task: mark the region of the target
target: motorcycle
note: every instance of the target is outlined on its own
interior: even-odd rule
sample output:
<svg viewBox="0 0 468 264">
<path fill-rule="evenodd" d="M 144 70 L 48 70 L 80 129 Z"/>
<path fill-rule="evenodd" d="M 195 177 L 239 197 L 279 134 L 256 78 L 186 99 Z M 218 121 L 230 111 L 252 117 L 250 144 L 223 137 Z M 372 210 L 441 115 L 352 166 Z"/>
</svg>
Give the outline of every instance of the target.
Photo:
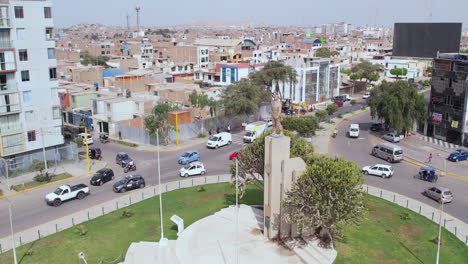
<svg viewBox="0 0 468 264">
<path fill-rule="evenodd" d="M 132 159 L 132 161 L 128 162 L 124 168 L 124 173 L 126 173 L 130 171 L 130 170 L 135 171 L 136 169 L 136 165 L 133 161 Z"/>
<path fill-rule="evenodd" d="M 332 135 L 333 138 L 336 138 L 337 134 L 337 131 L 334 131 Z"/>
</svg>

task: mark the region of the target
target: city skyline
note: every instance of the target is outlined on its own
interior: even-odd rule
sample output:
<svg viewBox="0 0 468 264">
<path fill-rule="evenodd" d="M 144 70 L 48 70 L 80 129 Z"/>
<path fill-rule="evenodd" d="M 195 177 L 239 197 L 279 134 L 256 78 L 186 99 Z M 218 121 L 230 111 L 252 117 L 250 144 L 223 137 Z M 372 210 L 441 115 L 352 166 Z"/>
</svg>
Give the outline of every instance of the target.
<svg viewBox="0 0 468 264">
<path fill-rule="evenodd" d="M 289 26 L 287 25 L 308 26 L 342 22 L 364 26 L 390 26 L 397 22 L 462 22 L 465 29 L 468 25 L 468 17 L 464 12 L 468 7 L 468 0 L 452 0 L 450 7 L 441 0 L 420 0 L 410 1 L 398 0 L 392 1 L 392 6 L 385 6 L 385 1 L 365 0 L 359 1 L 359 7 L 355 1 L 333 0 L 315 3 L 303 0 L 296 0 L 288 1 L 288 6 L 283 6 L 285 2 L 274 0 L 270 1 L 260 0 L 253 2 L 245 0 L 240 0 L 232 7 L 215 5 L 212 1 L 202 0 L 195 2 L 190 1 L 166 2 L 163 7 L 154 2 L 146 0 L 131 1 L 121 0 L 111 0 L 98 1 L 84 0 L 78 1 L 66 0 L 54 1 L 54 22 L 58 28 L 74 25 L 83 22 L 92 24 L 97 23 L 112 26 L 126 26 L 126 15 L 130 14 L 130 26 L 136 26 L 136 17 L 135 6 L 140 5 L 140 25 L 145 27 L 170 26 L 206 20 L 217 20 L 228 24 L 242 21 Z"/>
</svg>

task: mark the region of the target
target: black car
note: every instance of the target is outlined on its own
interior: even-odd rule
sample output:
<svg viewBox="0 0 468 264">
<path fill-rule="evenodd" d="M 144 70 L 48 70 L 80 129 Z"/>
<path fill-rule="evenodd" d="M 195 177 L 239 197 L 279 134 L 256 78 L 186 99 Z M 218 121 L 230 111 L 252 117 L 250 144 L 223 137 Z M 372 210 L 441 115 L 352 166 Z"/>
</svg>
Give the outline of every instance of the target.
<svg viewBox="0 0 468 264">
<path fill-rule="evenodd" d="M 113 170 L 108 168 L 103 168 L 105 169 L 101 169 L 96 172 L 91 179 L 90 182 L 91 185 L 101 185 L 113 179 L 114 179 L 114 175 Z"/>
<path fill-rule="evenodd" d="M 370 128 L 371 131 L 376 131 L 378 132 L 382 130 L 383 126 L 381 123 L 373 123 Z"/>
<path fill-rule="evenodd" d="M 113 188 L 114 192 L 120 192 L 122 193 L 132 189 L 143 188 L 145 187 L 145 182 L 142 176 L 140 175 L 129 175 L 127 176 L 126 176 L 121 180 L 117 182 L 113 185 Z"/>
<path fill-rule="evenodd" d="M 121 167 L 125 167 L 126 165 L 131 159 L 128 154 L 127 154 L 123 152 L 118 152 L 116 156 L 116 164 L 121 165 Z"/>
</svg>

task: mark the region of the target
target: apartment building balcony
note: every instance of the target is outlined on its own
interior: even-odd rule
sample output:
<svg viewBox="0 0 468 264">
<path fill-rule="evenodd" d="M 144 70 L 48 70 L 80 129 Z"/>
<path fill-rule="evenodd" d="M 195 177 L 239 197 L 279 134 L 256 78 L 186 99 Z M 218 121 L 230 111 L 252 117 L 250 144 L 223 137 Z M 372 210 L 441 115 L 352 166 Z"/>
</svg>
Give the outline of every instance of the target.
<svg viewBox="0 0 468 264">
<path fill-rule="evenodd" d="M 8 7 L 9 1 L 5 0 L 0 0 L 0 28 L 10 28 L 11 26 L 11 21 L 9 15 L 9 5 Z"/>
<path fill-rule="evenodd" d="M 7 91 L 1 94 L 0 95 L 0 116 L 6 115 L 17 114 L 21 112 L 21 108 L 20 99 L 19 93 L 15 91 Z"/>
<path fill-rule="evenodd" d="M 3 49 L 12 49 L 13 47 L 13 42 L 9 40 L 1 40 L 0 38 L 0 50 Z"/>
<path fill-rule="evenodd" d="M 15 72 L 16 70 L 15 51 L 14 49 L 10 49 L 6 50 L 0 50 L 0 73 L 5 72 Z"/>
<path fill-rule="evenodd" d="M 0 94 L 4 94 L 13 92 L 17 92 L 18 90 L 16 83 L 1 83 L 0 81 Z"/>
</svg>

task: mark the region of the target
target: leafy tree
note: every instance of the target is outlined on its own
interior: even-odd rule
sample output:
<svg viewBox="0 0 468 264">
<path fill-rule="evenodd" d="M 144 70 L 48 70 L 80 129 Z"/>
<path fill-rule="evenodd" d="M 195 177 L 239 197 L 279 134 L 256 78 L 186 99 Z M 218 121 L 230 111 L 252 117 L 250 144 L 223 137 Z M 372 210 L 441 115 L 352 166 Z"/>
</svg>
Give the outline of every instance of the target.
<svg viewBox="0 0 468 264">
<path fill-rule="evenodd" d="M 263 181 L 264 177 L 265 137 L 271 134 L 273 131 L 268 131 L 263 133 L 251 143 L 244 148 L 238 151 L 240 157 L 243 157 L 238 160 L 238 172 L 239 182 L 241 186 L 242 194 L 247 184 L 251 184 L 263 192 L 264 188 Z M 283 130 L 283 133 L 291 138 L 290 153 L 290 157 L 300 157 L 304 159 L 312 155 L 314 151 L 313 145 L 309 143 L 303 138 L 296 138 L 295 135 L 287 130 Z M 236 168 L 235 163 L 230 166 L 231 177 L 235 182 Z"/>
<path fill-rule="evenodd" d="M 73 142 L 76 143 L 78 148 L 82 147 L 83 145 L 83 139 L 81 137 L 77 137 L 73 139 Z"/>
<path fill-rule="evenodd" d="M 284 65 L 281 61 L 270 61 L 265 64 L 262 70 L 255 72 L 250 75 L 250 80 L 255 84 L 261 87 L 263 87 L 275 94 L 279 95 L 282 99 L 286 97 L 280 92 L 279 84 L 282 83 L 284 88 L 287 81 L 290 86 L 290 90 L 294 88 L 297 81 L 297 73 L 293 67 Z"/>
<path fill-rule="evenodd" d="M 159 128 L 159 133 L 163 139 L 164 143 L 167 144 L 168 142 L 167 135 L 168 137 L 168 130 L 172 124 L 170 124 L 169 119 L 169 112 L 179 109 L 177 108 L 179 107 L 170 105 L 166 103 L 156 105 L 153 109 L 152 115 L 145 117 L 144 121 L 144 125 L 145 129 L 149 132 L 152 137 L 156 138 L 156 132 Z"/>
<path fill-rule="evenodd" d="M 318 49 L 315 52 L 315 56 L 318 57 L 327 58 L 331 57 L 332 54 L 330 50 L 328 50 L 330 49 L 326 47 L 322 47 Z"/>
<path fill-rule="evenodd" d="M 359 80 L 365 79 L 366 81 L 366 85 L 370 84 L 372 81 L 376 81 L 379 79 L 379 75 L 375 73 L 377 73 L 383 71 L 383 66 L 379 64 L 373 64 L 366 60 L 364 60 L 360 63 L 356 65 L 351 68 L 351 73 L 356 74 Z"/>
<path fill-rule="evenodd" d="M 393 68 L 395 69 L 391 69 L 390 72 L 392 75 L 396 75 L 399 80 L 399 76 L 406 76 L 406 75 L 408 71 L 406 68 Z"/>
<path fill-rule="evenodd" d="M 107 68 L 109 67 L 106 62 L 109 60 L 109 57 L 105 56 L 92 56 L 86 51 L 81 54 L 81 64 L 85 65 L 89 65 L 90 64 L 96 66 L 103 66 Z"/>
<path fill-rule="evenodd" d="M 429 86 L 431 82 L 431 80 L 424 80 L 422 84 L 425 86 Z"/>
<path fill-rule="evenodd" d="M 350 102 L 351 105 L 355 105 L 357 103 L 355 99 L 352 99 Z"/>
<path fill-rule="evenodd" d="M 395 82 L 390 82 L 384 81 L 372 90 L 370 96 L 367 101 L 371 109 L 371 114 L 372 118 L 376 118 L 384 120 L 385 122 L 398 131 L 404 131 L 412 127 L 414 122 L 424 122 L 426 117 L 426 103 L 423 95 L 417 93 L 416 87 L 406 81 L 399 80 Z"/>
<path fill-rule="evenodd" d="M 313 116 L 292 117 L 288 116 L 289 117 L 285 117 L 281 123 L 285 129 L 298 132 L 301 136 L 310 135 L 315 135 L 315 131 L 319 128 L 319 122 L 317 118 Z"/>
<path fill-rule="evenodd" d="M 350 77 L 351 80 L 355 81 L 359 79 L 359 76 L 356 74 L 351 74 Z"/>
<path fill-rule="evenodd" d="M 216 115 L 217 103 L 213 98 L 209 98 L 208 95 L 204 94 L 198 94 L 196 90 L 192 90 L 194 91 L 190 94 L 189 99 L 190 102 L 194 108 L 199 108 L 199 115 L 201 119 L 202 117 L 202 112 L 205 107 L 208 106 L 210 107 L 210 114 L 212 117 Z M 201 131 L 203 132 L 204 128 L 203 126 L 203 122 L 201 122 Z"/>
<path fill-rule="evenodd" d="M 432 66 L 428 66 L 426 69 L 426 70 L 428 73 L 432 73 L 433 69 L 433 67 Z"/>
<path fill-rule="evenodd" d="M 259 86 L 255 84 L 248 80 L 244 80 L 228 86 L 227 88 L 223 90 L 220 96 L 221 98 L 221 104 L 223 105 L 224 109 L 225 116 L 236 118 L 243 118 L 244 116 L 253 114 L 257 112 L 260 104 L 265 98 L 265 91 Z"/>
<path fill-rule="evenodd" d="M 324 110 L 318 110 L 315 112 L 315 116 L 321 121 L 323 121 L 327 116 L 328 118 L 328 112 Z"/>
<path fill-rule="evenodd" d="M 326 110 L 327 108 L 327 110 L 329 114 L 329 115 L 333 115 L 334 112 L 335 114 L 336 110 L 337 112 L 339 107 L 335 104 L 334 103 L 332 104 L 328 104 Z"/>
<path fill-rule="evenodd" d="M 340 72 L 344 74 L 351 75 L 351 70 L 349 69 L 340 69 Z"/>
<path fill-rule="evenodd" d="M 332 238 L 338 238 L 341 234 L 341 228 L 342 224 L 359 224 L 361 219 L 365 216 L 365 210 L 363 202 L 364 191 L 361 189 L 365 179 L 359 166 L 354 163 L 339 157 L 312 156 L 305 160 L 307 165 L 306 170 L 297 180 L 287 192 L 282 203 L 286 209 L 284 217 L 287 222 L 296 225 L 300 231 L 309 230 L 320 231 L 323 242 L 330 242 Z"/>
</svg>

